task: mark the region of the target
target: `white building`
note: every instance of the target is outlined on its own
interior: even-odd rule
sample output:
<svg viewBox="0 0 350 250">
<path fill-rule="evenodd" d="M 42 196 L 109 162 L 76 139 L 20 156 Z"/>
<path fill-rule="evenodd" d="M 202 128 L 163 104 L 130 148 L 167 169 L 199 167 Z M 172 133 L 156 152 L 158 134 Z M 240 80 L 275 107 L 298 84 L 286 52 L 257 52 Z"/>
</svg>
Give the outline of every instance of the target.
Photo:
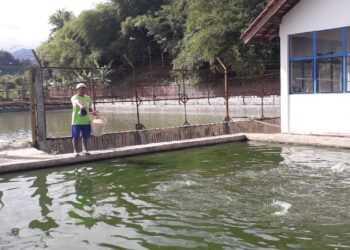
<svg viewBox="0 0 350 250">
<path fill-rule="evenodd" d="M 281 129 L 282 133 L 310 134 L 345 134 L 350 135 L 350 0 L 273 0 L 268 6 L 243 34 L 242 38 L 245 43 L 252 42 L 258 42 L 263 40 L 272 41 L 279 36 L 281 53 Z"/>
</svg>

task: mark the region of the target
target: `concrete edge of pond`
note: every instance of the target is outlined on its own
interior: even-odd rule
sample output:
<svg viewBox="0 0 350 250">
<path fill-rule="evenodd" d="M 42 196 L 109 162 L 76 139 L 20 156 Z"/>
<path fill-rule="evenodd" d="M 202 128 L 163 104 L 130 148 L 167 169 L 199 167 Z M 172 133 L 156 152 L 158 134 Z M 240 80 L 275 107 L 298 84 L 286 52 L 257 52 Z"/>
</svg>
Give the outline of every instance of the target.
<svg viewBox="0 0 350 250">
<path fill-rule="evenodd" d="M 344 136 L 297 135 L 293 134 L 267 134 L 248 133 L 244 134 L 234 134 L 178 141 L 174 141 L 116 148 L 106 150 L 92 151 L 91 155 L 75 157 L 73 154 L 51 155 L 33 148 L 28 148 L 4 151 L 0 151 L 0 173 L 3 173 L 36 169 L 70 165 L 93 161 L 151 153 L 174 150 L 184 149 L 194 147 L 213 145 L 223 143 L 238 141 L 257 141 L 262 142 L 301 145 L 324 147 L 330 147 L 350 149 L 350 136 Z"/>
<path fill-rule="evenodd" d="M 275 143 L 287 144 L 302 145 L 308 146 L 325 147 L 330 147 L 339 148 L 350 149 L 350 136 L 332 135 L 315 135 L 293 134 L 281 134 L 283 133 L 275 134 L 270 134 L 248 133 L 244 133 L 248 141 L 257 141 Z"/>
<path fill-rule="evenodd" d="M 5 151 L 0 151 L 0 173 L 4 173 L 45 168 L 76 164 L 93 161 L 129 156 L 166 151 L 184 149 L 194 147 L 204 146 L 237 141 L 246 141 L 247 139 L 244 134 L 232 134 L 226 135 L 186 140 L 147 144 L 141 145 L 124 147 L 105 150 L 91 151 L 91 154 L 86 156 L 82 155 L 76 158 L 73 154 L 51 155 L 33 148 L 29 148 Z"/>
</svg>

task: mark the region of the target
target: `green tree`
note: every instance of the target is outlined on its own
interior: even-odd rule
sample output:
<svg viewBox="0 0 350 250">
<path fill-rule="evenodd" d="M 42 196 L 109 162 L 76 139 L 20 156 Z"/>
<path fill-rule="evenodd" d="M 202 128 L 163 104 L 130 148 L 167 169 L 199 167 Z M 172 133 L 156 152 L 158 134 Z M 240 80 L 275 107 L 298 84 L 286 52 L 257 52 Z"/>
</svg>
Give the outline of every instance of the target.
<svg viewBox="0 0 350 250">
<path fill-rule="evenodd" d="M 19 61 L 14 58 L 12 54 L 4 50 L 0 50 L 0 65 L 19 65 Z"/>
<path fill-rule="evenodd" d="M 97 79 L 99 83 L 105 86 L 109 86 L 111 81 L 110 78 L 111 74 L 114 72 L 111 68 L 113 61 L 111 61 L 107 64 L 109 65 L 100 66 L 98 62 L 96 61 L 94 62 L 97 69 Z"/>
<path fill-rule="evenodd" d="M 38 56 L 50 66 L 81 67 L 92 67 L 94 60 L 111 61 L 110 57 L 114 58 L 115 42 L 117 37 L 119 24 L 116 19 L 114 6 L 110 4 L 100 4 L 96 9 L 82 12 L 78 17 L 64 24 L 63 28 L 56 32 L 51 40 L 48 41 L 38 48 Z"/>
<path fill-rule="evenodd" d="M 260 12 L 264 9 L 270 0 L 210 0 L 206 1 L 198 0 L 172 0 L 163 4 L 158 10 L 135 17 L 127 17 L 123 24 L 123 34 L 127 34 L 134 29 L 147 30 L 146 34 L 149 40 L 154 41 L 160 48 L 162 53 L 167 54 L 170 58 L 174 58 L 173 64 L 174 68 L 194 70 L 193 69 L 212 67 L 215 71 L 218 66 L 216 59 L 218 56 L 238 74 L 245 74 L 251 72 L 260 72 L 269 67 L 267 60 L 278 60 L 278 51 L 275 46 L 260 44 L 246 45 L 242 43 L 240 37 L 243 32 Z"/>
<path fill-rule="evenodd" d="M 14 83 L 10 78 L 6 77 L 0 77 L 0 84 L 2 92 L 2 98 L 9 100 L 10 98 L 10 91 L 14 89 L 15 89 L 16 85 Z"/>
<path fill-rule="evenodd" d="M 81 71 L 75 71 L 74 76 L 74 78 L 75 82 L 86 83 L 90 82 L 91 78 L 92 75 L 90 70 L 82 70 L 84 71 L 79 72 Z"/>
<path fill-rule="evenodd" d="M 12 54 L 4 50 L 0 50 L 0 64 L 1 74 L 4 75 L 8 74 L 10 75 L 14 75 L 21 72 L 23 70 L 20 68 L 21 64 L 20 61 L 14 58 Z"/>
<path fill-rule="evenodd" d="M 117 12 L 117 16 L 118 16 L 120 21 L 124 21 L 127 17 L 134 17 L 148 13 L 151 13 L 159 9 L 161 5 L 167 2 L 171 2 L 168 0 L 111 0 L 111 1 L 116 7 Z"/>
<path fill-rule="evenodd" d="M 53 36 L 51 40 L 42 45 L 38 50 L 38 54 L 42 60 L 46 61 L 48 65 L 53 66 L 92 67 L 96 59 L 100 64 L 105 65 L 112 61 L 117 64 L 122 63 L 126 63 L 122 60 L 124 53 L 134 61 L 136 65 L 143 62 L 144 58 L 149 42 L 144 30 L 135 29 L 123 34 L 121 30 L 122 23 L 127 16 L 133 16 L 146 13 L 158 8 L 163 1 L 155 0 L 150 1 L 146 0 L 139 1 L 133 0 L 112 0 L 111 2 L 97 5 L 96 9 L 82 12 L 79 16 L 70 21 L 65 23 Z"/>
<path fill-rule="evenodd" d="M 68 11 L 64 9 L 59 9 L 53 14 L 49 17 L 49 25 L 50 23 L 53 27 L 51 30 L 50 37 L 52 37 L 54 33 L 55 33 L 63 28 L 65 24 L 75 18 L 73 12 Z"/>
<path fill-rule="evenodd" d="M 65 22 L 56 22 L 58 30 L 54 33 L 51 39 L 38 48 L 38 55 L 48 66 L 94 67 L 96 61 L 100 65 L 108 65 L 112 60 L 115 65 L 128 63 L 123 59 L 125 54 L 135 66 L 141 66 L 149 64 L 152 58 L 161 56 L 171 60 L 172 66 L 179 69 L 206 69 L 210 68 L 214 71 L 218 71 L 218 64 L 215 59 L 219 57 L 237 74 L 244 75 L 263 72 L 267 68 L 275 66 L 269 62 L 278 62 L 278 47 L 268 44 L 243 44 L 240 38 L 242 33 L 267 5 L 270 0 L 126 0 L 110 0 L 110 2 L 98 5 L 95 9 L 83 12 L 77 17 Z M 69 80 L 70 75 L 64 72 L 53 71 L 51 76 L 57 80 Z M 56 16 L 60 16 L 57 11 Z"/>
<path fill-rule="evenodd" d="M 273 47 L 269 45 L 244 45 L 240 38 L 241 34 L 253 19 L 256 13 L 260 13 L 268 1 L 254 0 L 245 1 L 241 0 L 210 0 L 206 1 L 196 0 L 191 0 L 189 5 L 188 16 L 186 22 L 183 43 L 179 53 L 174 62 L 176 68 L 194 69 L 209 65 L 213 66 L 217 57 L 222 58 L 237 73 L 245 74 L 247 69 L 252 72 L 256 71 L 263 70 L 266 60 L 273 57 Z M 247 63 L 251 66 L 247 68 Z"/>
<path fill-rule="evenodd" d="M 161 54 L 165 53 L 171 57 L 177 56 L 180 50 L 182 43 L 184 33 L 184 29 L 188 13 L 188 0 L 176 0 L 172 1 L 168 1 L 168 3 L 163 5 L 156 11 L 135 17 L 128 17 L 123 24 L 122 29 L 124 34 L 133 29 L 147 29 L 146 35 L 148 36 L 149 42 L 152 41 L 156 43 L 161 50 Z"/>
</svg>

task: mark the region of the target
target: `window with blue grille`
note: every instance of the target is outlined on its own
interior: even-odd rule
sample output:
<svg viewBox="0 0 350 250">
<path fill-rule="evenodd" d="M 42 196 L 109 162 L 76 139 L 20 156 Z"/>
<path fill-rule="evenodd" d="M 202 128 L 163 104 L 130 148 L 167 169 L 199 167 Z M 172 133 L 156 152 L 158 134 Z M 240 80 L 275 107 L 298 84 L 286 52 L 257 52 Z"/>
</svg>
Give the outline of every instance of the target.
<svg viewBox="0 0 350 250">
<path fill-rule="evenodd" d="M 350 91 L 350 28 L 339 28 L 337 29 L 319 31 L 290 35 L 289 40 L 289 70 L 290 74 L 289 85 L 290 94 L 332 93 L 342 93 Z"/>
</svg>

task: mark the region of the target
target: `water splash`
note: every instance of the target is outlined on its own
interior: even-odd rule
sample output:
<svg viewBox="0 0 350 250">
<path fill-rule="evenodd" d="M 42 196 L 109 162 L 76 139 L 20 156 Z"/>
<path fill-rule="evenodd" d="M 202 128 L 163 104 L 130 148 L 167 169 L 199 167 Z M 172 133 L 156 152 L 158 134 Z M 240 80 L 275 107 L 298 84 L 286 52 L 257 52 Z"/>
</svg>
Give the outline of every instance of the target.
<svg viewBox="0 0 350 250">
<path fill-rule="evenodd" d="M 171 181 L 167 183 L 162 183 L 158 185 L 155 189 L 159 191 L 164 191 L 162 192 L 168 191 L 172 191 L 177 190 L 188 187 L 193 186 L 197 184 L 197 182 L 192 180 L 174 180 L 176 181 Z"/>
<path fill-rule="evenodd" d="M 291 207 L 292 205 L 289 203 L 281 201 L 275 200 L 277 201 L 273 200 L 272 206 L 276 207 L 276 206 L 281 208 L 281 210 L 280 211 L 276 211 L 273 215 L 282 216 L 288 213 L 288 211 Z"/>
<path fill-rule="evenodd" d="M 331 171 L 335 173 L 342 173 L 344 171 L 345 165 L 344 163 L 340 162 L 335 165 L 331 167 Z"/>
</svg>

